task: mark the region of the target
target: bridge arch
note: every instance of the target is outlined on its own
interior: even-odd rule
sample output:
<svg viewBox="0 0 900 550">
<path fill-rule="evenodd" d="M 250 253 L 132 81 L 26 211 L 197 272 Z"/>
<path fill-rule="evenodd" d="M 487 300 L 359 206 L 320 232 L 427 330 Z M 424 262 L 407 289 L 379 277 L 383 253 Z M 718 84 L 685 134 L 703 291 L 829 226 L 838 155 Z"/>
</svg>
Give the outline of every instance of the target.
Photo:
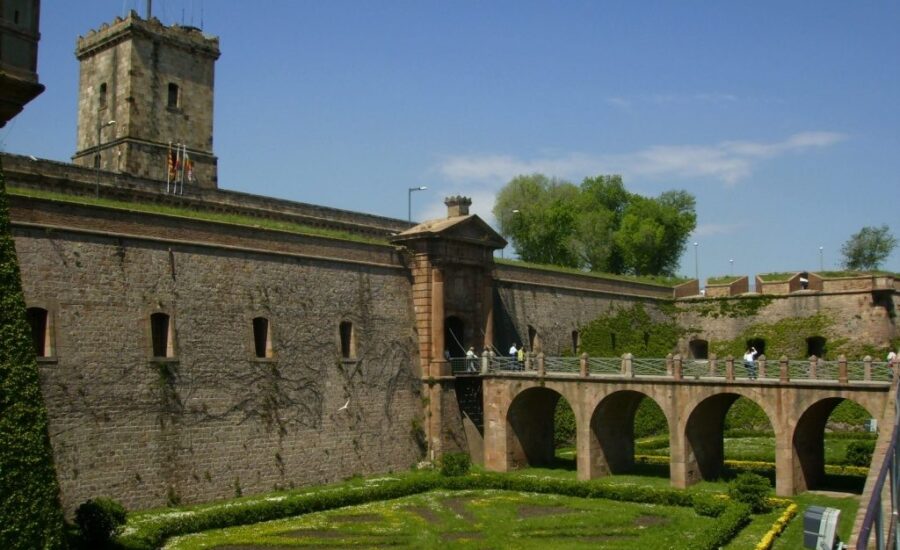
<svg viewBox="0 0 900 550">
<path fill-rule="evenodd" d="M 834 396 L 821 399 L 808 406 L 798 418 L 791 435 L 790 445 L 793 468 L 793 488 L 795 493 L 818 488 L 825 479 L 825 461 L 824 438 L 826 425 L 828 420 L 835 408 L 847 399 L 839 396 Z M 849 400 L 861 406 L 872 416 L 872 411 L 865 404 Z"/>
<path fill-rule="evenodd" d="M 527 466 L 552 466 L 555 462 L 554 412 L 560 399 L 566 399 L 563 394 L 547 387 L 531 387 L 521 391 L 514 396 L 505 414 L 506 422 L 506 460 L 507 470 Z M 580 422 L 576 411 L 576 425 Z M 573 402 L 567 399 L 570 405 Z"/>
<path fill-rule="evenodd" d="M 720 478 L 724 472 L 724 437 L 725 419 L 731 407 L 739 398 L 744 397 L 761 408 L 773 429 L 777 431 L 777 413 L 767 401 L 761 400 L 751 391 L 746 391 L 742 388 L 734 388 L 730 391 L 699 395 L 689 402 L 685 410 L 689 412 L 681 421 L 676 430 L 681 437 L 673 438 L 672 461 L 680 470 L 675 477 L 681 481 L 680 486 L 687 486 L 702 480 L 712 480 Z M 680 442 L 681 448 L 675 446 Z"/>
<path fill-rule="evenodd" d="M 604 396 L 594 409 L 591 416 L 586 447 L 588 466 L 588 478 L 592 479 L 597 477 L 630 472 L 634 468 L 635 442 L 634 428 L 636 413 L 643 399 L 649 399 L 659 406 L 661 405 L 651 396 L 642 392 L 633 390 L 619 390 Z M 660 407 L 666 417 L 666 422 L 671 435 L 671 420 L 664 407 Z"/>
</svg>

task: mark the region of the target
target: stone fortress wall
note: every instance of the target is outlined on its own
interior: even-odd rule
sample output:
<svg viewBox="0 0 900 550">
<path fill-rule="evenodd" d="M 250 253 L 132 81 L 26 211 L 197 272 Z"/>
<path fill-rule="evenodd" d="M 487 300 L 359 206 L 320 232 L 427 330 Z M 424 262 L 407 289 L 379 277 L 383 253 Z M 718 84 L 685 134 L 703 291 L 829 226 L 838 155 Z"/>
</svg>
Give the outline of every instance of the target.
<svg viewBox="0 0 900 550">
<path fill-rule="evenodd" d="M 104 495 L 119 499 L 130 508 L 147 508 L 173 502 L 195 502 L 338 480 L 349 476 L 408 468 L 422 457 L 421 437 L 414 427 L 421 424 L 420 374 L 411 296 L 406 271 L 390 247 L 292 235 L 197 221 L 190 221 L 13 197 L 11 211 L 27 306 L 49 311 L 53 353 L 40 360 L 42 384 L 64 504 L 69 511 L 88 498 Z M 159 311 L 172 317 L 172 357 L 153 358 L 150 317 Z M 255 355 L 253 319 L 261 317 L 269 321 L 272 356 L 259 358 Z M 352 352 L 345 359 L 339 327 L 348 321 L 352 328 Z"/>
</svg>

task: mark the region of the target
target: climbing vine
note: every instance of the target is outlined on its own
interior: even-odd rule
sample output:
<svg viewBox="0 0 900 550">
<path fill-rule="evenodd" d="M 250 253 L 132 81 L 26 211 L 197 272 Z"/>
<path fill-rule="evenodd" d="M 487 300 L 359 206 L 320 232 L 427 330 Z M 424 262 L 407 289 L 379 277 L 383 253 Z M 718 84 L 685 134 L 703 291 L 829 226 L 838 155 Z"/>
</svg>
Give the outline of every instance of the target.
<svg viewBox="0 0 900 550">
<path fill-rule="evenodd" d="M 761 310 L 771 304 L 774 298 L 770 296 L 742 296 L 738 297 L 712 298 L 683 303 L 683 311 L 692 312 L 702 317 L 710 317 L 716 319 L 721 317 L 732 318 L 743 318 L 755 316 Z"/>
<path fill-rule="evenodd" d="M 610 314 L 595 319 L 580 331 L 582 349 L 591 356 L 604 357 L 620 356 L 628 351 L 638 357 L 663 357 L 675 349 L 679 338 L 686 332 L 675 323 L 674 314 L 657 310 L 657 319 L 652 318 L 643 304 L 639 303 L 629 307 L 616 306 Z"/>
<path fill-rule="evenodd" d="M 807 356 L 807 338 L 816 336 L 826 338 L 827 346 L 825 353 L 825 358 L 836 358 L 840 353 L 851 355 L 858 346 L 850 343 L 844 338 L 835 337 L 831 328 L 835 321 L 830 317 L 821 313 L 807 317 L 794 317 L 782 319 L 773 323 L 759 323 L 749 326 L 733 339 L 710 342 L 710 352 L 722 357 L 729 355 L 737 357 L 743 354 L 749 341 L 760 339 L 766 341 L 765 354 L 771 359 L 776 359 L 784 355 L 791 359 L 801 359 Z"/>
<path fill-rule="evenodd" d="M 0 547 L 7 549 L 60 548 L 65 546 L 63 531 L 63 514 L 59 500 L 59 488 L 54 469 L 52 451 L 49 440 L 47 414 L 40 389 L 38 368 L 25 315 L 25 304 L 21 288 L 20 273 L 11 232 L 4 175 L 0 164 Z"/>
</svg>

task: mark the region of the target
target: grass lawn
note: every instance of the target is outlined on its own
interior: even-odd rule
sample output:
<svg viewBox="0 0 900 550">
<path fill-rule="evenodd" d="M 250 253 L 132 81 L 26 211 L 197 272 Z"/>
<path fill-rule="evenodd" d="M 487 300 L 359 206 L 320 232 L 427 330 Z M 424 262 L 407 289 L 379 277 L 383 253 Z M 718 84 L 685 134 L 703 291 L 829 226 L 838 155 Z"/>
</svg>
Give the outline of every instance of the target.
<svg viewBox="0 0 900 550">
<path fill-rule="evenodd" d="M 629 549 L 634 548 L 663 549 L 690 548 L 690 540 L 714 524 L 715 519 L 697 515 L 692 508 L 643 504 L 504 491 L 435 491 L 425 494 L 242 527 L 218 530 L 173 539 L 166 549 L 192 550 L 216 548 L 299 548 L 313 546 L 344 547 L 381 547 L 390 546 L 432 548 L 588 548 Z"/>
<path fill-rule="evenodd" d="M 165 549 L 195 549 L 246 550 L 316 546 L 333 548 L 358 547 L 536 548 L 690 548 L 690 537 L 709 529 L 716 520 L 697 515 L 692 507 L 678 507 L 532 493 L 492 490 L 441 490 L 249 525 L 197 533 L 169 540 Z M 857 495 L 824 494 L 812 492 L 789 499 L 800 507 L 796 515 L 772 548 L 783 550 L 802 548 L 802 515 L 808 506 L 815 505 L 841 509 L 839 536 L 846 542 L 860 501 Z M 638 464 L 630 475 L 615 475 L 593 481 L 603 485 L 671 489 L 668 464 Z M 767 513 L 756 515 L 724 549 L 739 550 L 755 547 L 785 510 L 784 503 Z M 559 449 L 554 466 L 547 468 L 528 468 L 511 472 L 509 476 L 576 480 L 574 449 Z M 419 473 L 397 473 L 389 477 L 368 479 L 354 478 L 333 486 L 307 488 L 290 493 L 318 493 L 353 488 L 359 491 L 372 484 L 389 483 Z M 132 514 L 128 519 L 132 530 L 142 523 L 153 524 L 159 518 L 190 513 L 179 508 Z M 288 493 L 276 493 L 190 508 L 246 506 L 255 501 L 278 501 Z M 691 487 L 690 492 L 728 493 L 727 480 L 703 481 Z"/>
</svg>

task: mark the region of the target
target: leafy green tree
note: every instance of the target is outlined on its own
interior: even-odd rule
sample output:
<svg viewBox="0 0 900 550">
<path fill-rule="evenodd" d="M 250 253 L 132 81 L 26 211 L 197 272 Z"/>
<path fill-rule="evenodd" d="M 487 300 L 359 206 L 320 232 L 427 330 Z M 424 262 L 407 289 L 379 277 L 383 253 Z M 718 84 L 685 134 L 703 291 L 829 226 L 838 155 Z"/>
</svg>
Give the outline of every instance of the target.
<svg viewBox="0 0 900 550">
<path fill-rule="evenodd" d="M 511 240 L 522 260 L 538 263 L 545 263 L 608 273 L 650 275 L 673 275 L 689 235 L 696 225 L 694 197 L 683 191 L 669 191 L 654 199 L 627 192 L 620 176 L 598 176 L 585 179 L 579 187 L 565 181 L 549 178 L 541 174 L 514 177 L 499 193 L 493 210 L 502 234 Z"/>
<path fill-rule="evenodd" d="M 579 267 L 579 263 L 575 254 L 566 242 L 574 231 L 575 213 L 571 207 L 579 190 L 571 183 L 549 178 L 540 174 L 534 174 L 529 176 L 519 176 L 510 181 L 498 195 L 494 209 L 494 214 L 500 224 L 502 233 L 511 240 L 521 259 L 530 262 Z"/>
<path fill-rule="evenodd" d="M 897 239 L 891 234 L 888 225 L 883 225 L 879 227 L 864 227 L 857 233 L 851 236 L 849 240 L 842 246 L 841 251 L 844 257 L 844 266 L 851 270 L 877 270 L 881 264 L 891 253 L 897 245 Z"/>
<path fill-rule="evenodd" d="M 51 549 L 64 548 L 66 544 L 63 533 L 63 516 L 49 438 L 47 416 L 40 389 L 38 368 L 26 318 L 18 264 L 11 234 L 4 174 L 0 164 L 0 549 Z"/>
</svg>

